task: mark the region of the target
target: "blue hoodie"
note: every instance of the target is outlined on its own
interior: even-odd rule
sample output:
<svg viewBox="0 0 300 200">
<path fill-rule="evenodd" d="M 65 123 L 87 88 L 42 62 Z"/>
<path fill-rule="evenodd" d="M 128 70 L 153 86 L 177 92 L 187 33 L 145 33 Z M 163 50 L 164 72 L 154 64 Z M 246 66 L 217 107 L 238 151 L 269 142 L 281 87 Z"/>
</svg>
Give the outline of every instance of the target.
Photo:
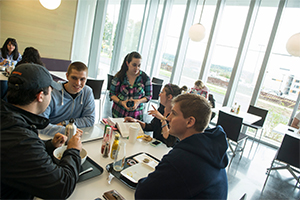
<svg viewBox="0 0 300 200">
<path fill-rule="evenodd" d="M 156 168 L 154 172 L 149 174 L 147 178 L 141 179 L 138 183 L 135 194 L 135 199 L 227 199 L 228 185 L 227 177 L 225 169 L 228 163 L 227 150 L 228 146 L 225 133 L 222 127 L 218 126 L 215 128 L 206 130 L 202 133 L 195 134 L 181 141 L 166 155 L 163 158 Z"/>
<path fill-rule="evenodd" d="M 79 128 L 85 127 L 89 127 L 94 125 L 95 117 L 95 105 L 94 98 L 92 90 L 89 86 L 85 85 L 83 89 L 78 94 L 75 99 L 65 90 L 63 86 L 66 82 L 61 82 L 61 90 L 53 89 L 51 96 L 51 101 L 45 112 L 40 115 L 47 118 L 50 120 L 50 124 L 44 129 L 39 131 L 40 134 L 44 134 L 48 135 L 53 136 L 58 132 L 64 134 L 65 132 L 65 127 L 56 125 L 57 124 L 65 120 L 68 125 L 69 119 L 74 118 L 75 120 L 75 125 Z"/>
</svg>

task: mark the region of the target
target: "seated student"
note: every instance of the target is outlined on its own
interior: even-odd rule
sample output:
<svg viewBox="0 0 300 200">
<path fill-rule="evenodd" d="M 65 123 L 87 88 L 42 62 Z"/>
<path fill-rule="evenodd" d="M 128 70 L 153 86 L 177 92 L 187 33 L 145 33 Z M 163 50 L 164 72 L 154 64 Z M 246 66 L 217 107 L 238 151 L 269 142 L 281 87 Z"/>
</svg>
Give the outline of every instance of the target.
<svg viewBox="0 0 300 200">
<path fill-rule="evenodd" d="M 0 65 L 7 66 L 10 64 L 16 66 L 16 65 L 22 58 L 22 57 L 18 50 L 18 45 L 16 39 L 12 38 L 7 38 L 5 42 L 0 50 Z"/>
<path fill-rule="evenodd" d="M 297 113 L 292 122 L 291 126 L 298 129 L 300 128 L 300 112 L 298 113 Z"/>
<path fill-rule="evenodd" d="M 211 129 L 206 129 L 210 120 L 211 114 L 211 107 L 208 102 L 204 97 L 189 93 L 180 95 L 173 100 L 173 105 L 171 113 L 167 119 L 170 125 L 170 134 L 179 138 L 180 142 L 166 155 L 162 159 L 156 167 L 154 172 L 149 174 L 147 178 L 143 178 L 138 182 L 135 194 L 135 199 L 226 199 L 228 191 L 228 183 L 225 169 L 228 163 L 228 158 L 226 153 L 228 146 L 225 133 L 221 126 Z"/>
<path fill-rule="evenodd" d="M 60 90 L 54 89 L 52 93 L 52 100 L 50 104 L 46 110 L 42 115 L 50 120 L 50 124 L 44 129 L 39 131 L 39 133 L 49 135 L 53 135 L 58 132 L 65 134 L 65 127 L 69 122 L 71 118 L 75 118 L 75 124 L 78 128 L 85 127 L 89 127 L 94 125 L 95 117 L 95 107 L 94 98 L 92 90 L 89 86 L 85 85 L 87 80 L 88 68 L 84 63 L 80 62 L 74 62 L 69 65 L 66 75 L 68 82 L 60 82 L 61 86 Z"/>
<path fill-rule="evenodd" d="M 153 137 L 158 140 L 162 141 L 164 143 L 169 147 L 173 147 L 177 142 L 178 144 L 178 138 L 175 137 L 169 134 L 169 130 L 168 123 L 166 119 L 169 115 L 171 111 L 172 106 L 171 103 L 173 98 L 181 94 L 184 89 L 184 87 L 180 88 L 176 85 L 170 83 L 165 85 L 161 93 L 159 94 L 160 98 L 160 105 L 158 109 L 156 111 L 156 109 L 148 111 L 149 115 L 151 115 L 156 118 L 152 119 L 151 123 L 146 123 L 139 120 L 136 120 L 130 117 L 125 117 L 125 121 L 131 121 L 129 122 L 137 121 L 139 122 L 144 131 L 153 131 Z"/>
<path fill-rule="evenodd" d="M 208 89 L 201 80 L 197 80 L 195 83 L 193 89 L 192 87 L 190 93 L 191 93 L 203 96 L 206 98 L 208 98 L 209 89 L 208 91 Z"/>
<path fill-rule="evenodd" d="M 63 155 L 59 164 L 55 164 L 52 159 L 52 154 L 55 148 L 59 147 L 67 141 L 67 137 L 59 133 L 55 134 L 52 140 L 43 141 L 39 138 L 37 130 L 46 127 L 49 122 L 47 119 L 38 115 L 46 109 L 50 102 L 52 89 L 59 87 L 52 79 L 51 75 L 44 67 L 34 64 L 22 64 L 12 72 L 8 80 L 8 92 L 7 97 L 8 103 L 4 101 L 1 102 L 0 119 L 1 134 L 0 141 L 1 154 L 0 158 L 1 162 L 1 189 L 0 195 L 1 199 L 33 199 L 35 196 L 43 199 L 66 199 L 71 195 L 79 178 L 79 173 L 81 166 L 80 152 L 82 148 L 82 144 L 80 140 L 81 133 L 78 133 L 69 140 L 67 149 Z"/>
<path fill-rule="evenodd" d="M 17 63 L 16 67 L 21 64 L 24 63 L 33 63 L 38 64 L 44 66 L 43 61 L 42 63 L 40 55 L 38 51 L 38 50 L 32 47 L 27 47 L 24 51 L 22 56 L 22 60 L 21 61 Z"/>
</svg>

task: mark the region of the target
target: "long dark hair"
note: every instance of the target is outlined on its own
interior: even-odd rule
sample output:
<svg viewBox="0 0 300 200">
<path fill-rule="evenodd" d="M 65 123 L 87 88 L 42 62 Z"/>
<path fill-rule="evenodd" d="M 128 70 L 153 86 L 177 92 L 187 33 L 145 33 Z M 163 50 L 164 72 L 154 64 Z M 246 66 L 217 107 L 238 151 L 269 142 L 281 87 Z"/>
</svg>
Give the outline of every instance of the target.
<svg viewBox="0 0 300 200">
<path fill-rule="evenodd" d="M 126 57 L 125 57 L 122 65 L 120 70 L 119 70 L 115 76 L 116 77 L 120 79 L 122 83 L 124 80 L 124 78 L 126 73 L 128 69 L 128 67 L 126 63 L 126 60 L 129 64 L 131 62 L 133 58 L 140 59 L 142 58 L 140 54 L 139 53 L 134 51 L 135 52 L 132 52 L 126 55 Z"/>
<path fill-rule="evenodd" d="M 183 90 L 184 91 L 186 90 L 186 86 L 184 86 L 180 88 L 178 88 L 180 87 L 174 84 L 169 83 L 164 86 L 166 92 L 166 96 L 170 95 L 170 93 L 173 97 L 173 98 L 181 94 Z"/>
<path fill-rule="evenodd" d="M 13 59 L 13 60 L 17 60 L 19 56 L 18 46 L 16 40 L 17 39 L 11 38 L 7 38 L 1 49 L 2 56 L 3 58 L 7 58 L 8 51 L 7 46 L 9 43 L 10 41 L 11 43 L 11 44 L 15 46 L 15 48 L 13 52 L 12 51 Z"/>
<path fill-rule="evenodd" d="M 40 55 L 38 51 L 38 50 L 32 47 L 27 47 L 24 51 L 22 56 L 22 60 L 19 62 L 18 62 L 16 66 L 17 66 L 23 63 L 31 63 L 38 64 L 44 66 L 43 61 L 42 63 Z"/>
</svg>

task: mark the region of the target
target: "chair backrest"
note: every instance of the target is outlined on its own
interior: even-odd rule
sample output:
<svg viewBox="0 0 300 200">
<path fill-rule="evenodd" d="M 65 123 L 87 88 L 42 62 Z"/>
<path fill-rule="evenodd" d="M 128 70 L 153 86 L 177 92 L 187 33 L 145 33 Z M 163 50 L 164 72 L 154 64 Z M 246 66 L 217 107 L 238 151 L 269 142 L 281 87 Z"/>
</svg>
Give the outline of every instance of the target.
<svg viewBox="0 0 300 200">
<path fill-rule="evenodd" d="M 236 142 L 238 141 L 238 139 L 240 132 L 242 126 L 243 118 L 237 117 L 219 110 L 219 114 L 217 124 L 218 125 L 222 126 L 227 136 L 227 138 Z"/>
<path fill-rule="evenodd" d="M 295 167 L 300 168 L 300 146 L 299 148 L 300 141 L 299 139 L 291 136 L 287 134 L 285 134 L 285 135 L 282 142 L 280 147 L 278 150 L 276 159 L 282 161 Z"/>
<path fill-rule="evenodd" d="M 163 85 L 163 81 L 165 80 L 153 77 L 151 82 L 154 83 L 158 84 Z"/>
<path fill-rule="evenodd" d="M 261 117 L 262 118 L 258 121 L 252 124 L 258 126 L 263 126 L 268 113 L 268 110 L 267 110 L 257 107 L 250 105 L 247 112 L 251 114 L 253 114 Z"/>
<path fill-rule="evenodd" d="M 109 74 L 107 74 L 107 90 L 110 90 L 111 82 L 114 76 Z"/>
<path fill-rule="evenodd" d="M 215 108 L 215 100 L 213 96 L 214 95 L 210 93 L 208 96 L 208 99 L 211 104 L 212 108 Z"/>
<path fill-rule="evenodd" d="M 161 84 L 152 84 L 152 100 L 158 100 L 159 98 L 159 96 L 162 86 Z"/>
<path fill-rule="evenodd" d="M 94 96 L 94 99 L 100 99 L 101 95 L 101 92 L 104 80 L 103 80 L 87 79 L 86 85 L 90 86 L 92 88 Z"/>
<path fill-rule="evenodd" d="M 67 72 L 68 67 L 71 63 L 71 61 L 69 60 L 56 59 L 50 58 L 41 58 L 41 60 L 44 64 L 46 68 L 50 71 L 60 71 Z"/>
</svg>

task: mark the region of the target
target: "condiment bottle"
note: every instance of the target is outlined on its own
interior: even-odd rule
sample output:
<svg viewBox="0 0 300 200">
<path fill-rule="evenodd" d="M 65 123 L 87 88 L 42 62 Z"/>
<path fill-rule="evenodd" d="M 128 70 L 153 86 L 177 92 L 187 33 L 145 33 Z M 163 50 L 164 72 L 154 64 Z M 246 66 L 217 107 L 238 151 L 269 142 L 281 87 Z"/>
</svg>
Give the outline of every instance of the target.
<svg viewBox="0 0 300 200">
<path fill-rule="evenodd" d="M 236 114 L 239 114 L 240 110 L 240 105 L 239 105 L 236 111 Z"/>
<path fill-rule="evenodd" d="M 115 138 L 111 149 L 111 153 L 110 157 L 113 159 L 114 159 L 118 149 L 119 144 L 120 134 L 116 133 L 118 134 L 115 134 Z"/>
<path fill-rule="evenodd" d="M 75 124 L 74 123 L 75 121 L 72 117 L 69 121 L 69 122 L 68 126 L 67 124 L 65 130 L 65 134 L 68 138 L 67 142 L 66 143 L 72 138 L 72 136 L 76 134 L 77 128 Z"/>
<path fill-rule="evenodd" d="M 103 137 L 101 149 L 101 153 L 104 154 L 105 150 L 106 146 L 107 148 L 107 150 L 109 154 L 110 148 L 110 142 L 112 130 L 110 126 L 108 125 L 106 125 L 105 128 L 105 132 Z M 103 156 L 104 158 L 104 155 Z"/>
<path fill-rule="evenodd" d="M 235 102 L 236 103 L 232 106 L 230 111 L 235 113 L 237 108 L 237 103 Z"/>
</svg>

